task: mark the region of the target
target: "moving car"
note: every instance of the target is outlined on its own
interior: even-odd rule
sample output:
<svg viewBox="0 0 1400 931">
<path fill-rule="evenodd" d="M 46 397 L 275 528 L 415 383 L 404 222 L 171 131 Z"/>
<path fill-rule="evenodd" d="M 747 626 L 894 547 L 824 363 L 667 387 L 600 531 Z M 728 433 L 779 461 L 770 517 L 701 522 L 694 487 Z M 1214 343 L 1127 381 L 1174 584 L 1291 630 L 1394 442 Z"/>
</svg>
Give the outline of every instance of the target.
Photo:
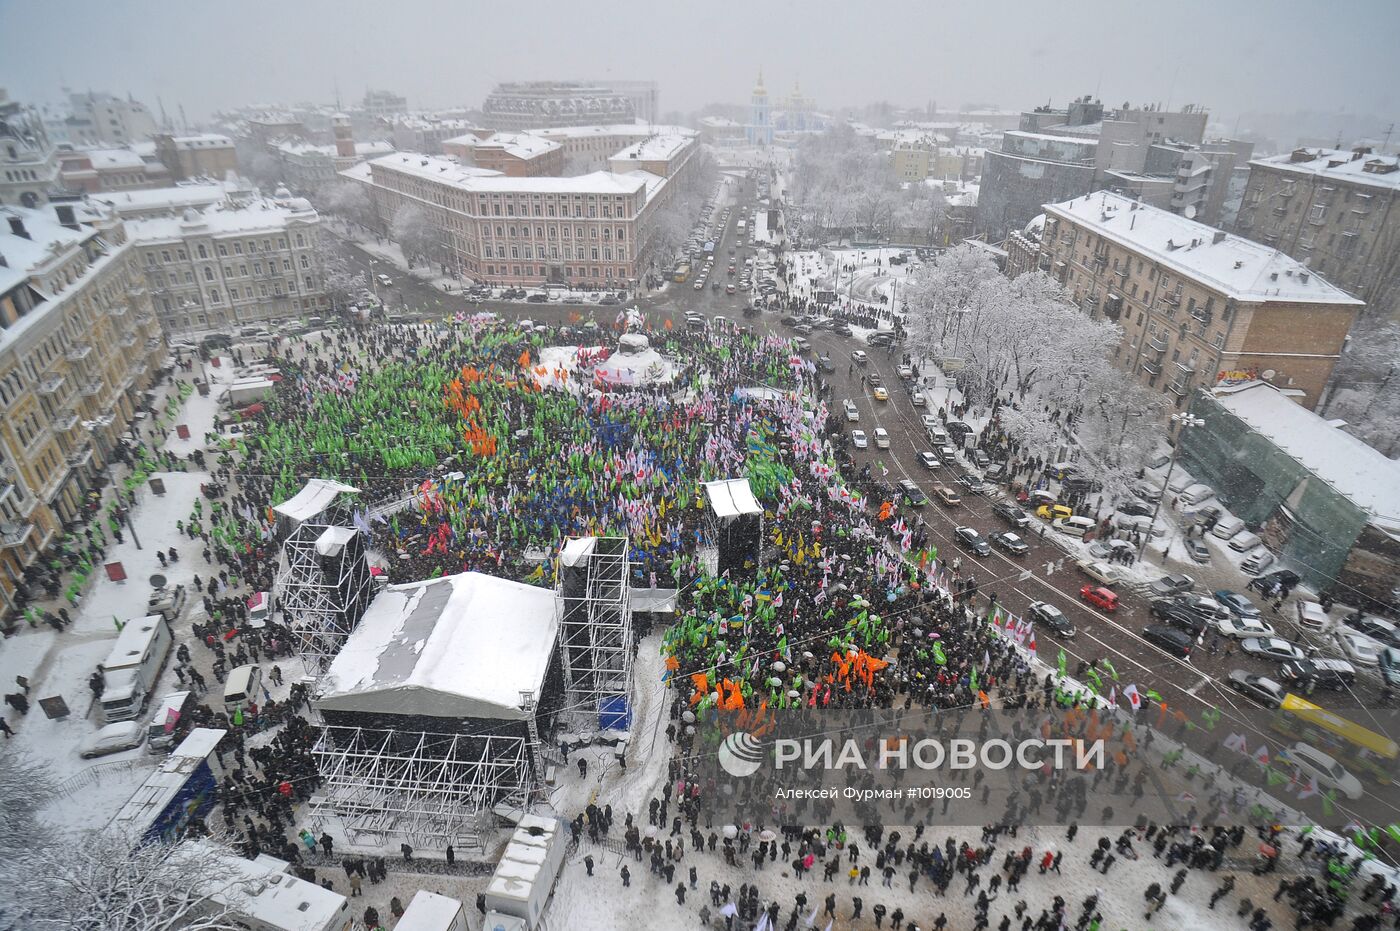
<svg viewBox="0 0 1400 931">
<path fill-rule="evenodd" d="M 858 449 L 867 449 L 869 444 L 866 433 L 862 430 L 857 429 L 852 431 L 851 435 L 853 444 Z"/>
<path fill-rule="evenodd" d="M 1089 560 L 1078 560 L 1075 565 L 1080 571 L 1094 580 L 1104 585 L 1110 585 L 1118 584 L 1121 580 L 1121 573 L 1114 567 L 1108 563 Z"/>
<path fill-rule="evenodd" d="M 1055 633 L 1064 638 L 1073 638 L 1076 633 L 1075 627 L 1059 609 L 1049 603 L 1041 601 L 1033 601 L 1028 608 L 1028 617 L 1035 623 L 1048 628 Z"/>
<path fill-rule="evenodd" d="M 1029 547 L 1023 539 L 1013 532 L 1006 531 L 991 535 L 990 541 L 1000 549 L 1012 555 L 1020 556 L 1029 552 Z"/>
<path fill-rule="evenodd" d="M 1118 605 L 1118 595 L 1105 587 L 1085 585 L 1080 589 L 1080 598 L 1087 603 L 1107 612 L 1115 611 Z"/>
<path fill-rule="evenodd" d="M 376 275 L 376 279 L 379 284 L 384 287 L 389 287 L 393 284 L 392 280 L 385 274 L 380 274 Z"/>
<path fill-rule="evenodd" d="M 1334 758 L 1304 742 L 1299 742 L 1290 747 L 1279 751 L 1278 758 L 1283 762 L 1291 765 L 1307 780 L 1316 779 L 1319 787 L 1335 790 L 1350 800 L 1358 800 L 1364 797 L 1364 789 L 1359 779 L 1348 771 Z"/>
<path fill-rule="evenodd" d="M 830 373 L 836 371 L 836 367 L 829 355 L 820 355 L 816 361 L 818 369 L 823 372 Z"/>
<path fill-rule="evenodd" d="M 1030 517 L 1020 508 L 1011 502 L 999 501 L 992 504 L 992 512 L 1007 521 L 1013 526 L 1019 528 L 1024 528 L 1030 525 Z"/>
<path fill-rule="evenodd" d="M 1230 613 L 1237 617 L 1260 617 L 1260 610 L 1243 594 L 1221 589 L 1213 593 L 1215 600 L 1225 607 Z"/>
<path fill-rule="evenodd" d="M 878 386 L 873 389 L 873 396 L 875 400 L 883 402 L 888 400 L 889 396 L 886 388 Z"/>
<path fill-rule="evenodd" d="M 936 497 L 945 505 L 950 506 L 961 504 L 961 497 L 954 491 L 945 485 L 939 484 L 934 487 L 933 492 Z"/>
<path fill-rule="evenodd" d="M 1263 638 L 1247 638 L 1241 641 L 1240 646 L 1241 651 L 1249 655 L 1278 662 L 1284 663 L 1306 659 L 1305 651 L 1295 644 L 1277 637 L 1267 637 Z"/>
<path fill-rule="evenodd" d="M 1248 617 L 1242 618 L 1230 617 L 1216 621 L 1215 629 L 1220 635 L 1237 639 L 1252 638 L 1267 638 L 1275 636 L 1276 631 L 1272 626 L 1256 617 Z"/>
<path fill-rule="evenodd" d="M 147 726 L 145 720 L 128 720 L 108 724 L 86 738 L 79 745 L 79 756 L 85 759 L 123 751 L 139 746 L 145 738 Z"/>
<path fill-rule="evenodd" d="M 978 556 L 989 556 L 991 552 L 988 542 L 981 536 L 977 530 L 971 527 L 963 526 L 955 529 L 954 534 L 961 546 Z"/>
<path fill-rule="evenodd" d="M 1154 624 L 1146 626 L 1142 631 L 1142 638 L 1152 644 L 1177 657 L 1189 660 L 1194 643 L 1194 639 L 1189 635 L 1179 630 L 1167 626 Z"/>
<path fill-rule="evenodd" d="M 874 439 L 876 447 L 880 449 L 888 449 L 890 446 L 890 438 L 888 433 L 883 427 L 877 427 L 874 431 Z"/>
<path fill-rule="evenodd" d="M 1151 594 L 1159 596 L 1166 596 L 1191 591 L 1194 587 L 1195 583 L 1192 577 L 1182 574 L 1172 574 L 1163 577 L 1152 583 L 1149 588 Z"/>
<path fill-rule="evenodd" d="M 865 351 L 857 349 L 851 352 L 851 358 L 857 365 L 865 365 L 868 361 L 868 357 Z"/>
<path fill-rule="evenodd" d="M 853 400 L 847 399 L 843 403 L 843 411 L 848 422 L 859 422 L 860 418 L 859 409 Z"/>
<path fill-rule="evenodd" d="M 942 465 L 936 454 L 931 451 L 925 450 L 918 453 L 918 457 L 921 463 L 926 469 L 933 470 L 938 468 Z"/>
<path fill-rule="evenodd" d="M 992 490 L 992 486 L 973 475 L 967 474 L 963 474 L 958 477 L 957 481 L 961 485 L 971 494 L 986 494 Z"/>
<path fill-rule="evenodd" d="M 1241 669 L 1234 669 L 1227 675 L 1227 683 L 1234 690 L 1269 708 L 1278 708 L 1287 692 L 1286 688 L 1278 682 L 1265 676 L 1253 674 Z"/>
<path fill-rule="evenodd" d="M 926 495 L 912 480 L 902 479 L 897 483 L 906 504 L 913 507 L 921 507 L 927 504 L 928 500 Z"/>
<path fill-rule="evenodd" d="M 1199 634 L 1207 625 L 1206 620 L 1186 607 L 1170 599 L 1155 599 L 1150 603 L 1149 612 L 1152 617 L 1165 621 L 1172 626 L 1188 631 L 1194 636 Z"/>
</svg>

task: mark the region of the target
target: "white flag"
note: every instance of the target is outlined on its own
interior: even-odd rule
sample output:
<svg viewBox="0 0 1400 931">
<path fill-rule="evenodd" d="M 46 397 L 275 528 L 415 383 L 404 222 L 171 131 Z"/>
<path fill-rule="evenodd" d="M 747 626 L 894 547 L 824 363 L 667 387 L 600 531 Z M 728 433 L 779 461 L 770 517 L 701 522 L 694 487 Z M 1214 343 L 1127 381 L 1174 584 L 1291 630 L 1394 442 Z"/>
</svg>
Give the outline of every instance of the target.
<svg viewBox="0 0 1400 931">
<path fill-rule="evenodd" d="M 1124 691 L 1124 696 L 1129 702 L 1134 712 L 1140 709 L 1142 703 L 1142 699 L 1135 685 L 1128 685 Z"/>
</svg>

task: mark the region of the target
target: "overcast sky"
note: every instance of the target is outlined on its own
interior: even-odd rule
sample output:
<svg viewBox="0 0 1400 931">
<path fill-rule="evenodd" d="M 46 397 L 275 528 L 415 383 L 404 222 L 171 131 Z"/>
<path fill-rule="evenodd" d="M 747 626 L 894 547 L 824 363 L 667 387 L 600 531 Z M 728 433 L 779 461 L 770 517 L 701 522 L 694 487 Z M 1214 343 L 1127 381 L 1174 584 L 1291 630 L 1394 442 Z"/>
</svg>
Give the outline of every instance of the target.
<svg viewBox="0 0 1400 931">
<path fill-rule="evenodd" d="M 58 100 L 61 86 L 132 93 L 155 109 L 158 96 L 172 113 L 182 103 L 192 121 L 216 109 L 263 101 L 333 100 L 337 84 L 344 101 L 357 100 L 369 86 L 405 93 L 413 107 L 477 106 L 496 81 L 528 79 L 656 79 L 663 110 L 691 110 L 712 101 L 745 102 L 760 64 L 774 94 L 789 92 L 795 79 L 824 108 L 884 100 L 903 105 L 986 103 L 1014 110 L 1096 91 L 1105 102 L 1204 103 L 1226 122 L 1243 112 L 1340 111 L 1394 117 L 1400 111 L 1393 53 L 1400 30 L 1400 1 L 1346 0 L 1331 5 L 1297 0 L 1053 0 L 958 3 L 934 0 L 736 0 L 606 2 L 439 0 L 244 0 L 229 3 L 183 0 L 0 0 L 0 85 L 24 101 Z"/>
</svg>

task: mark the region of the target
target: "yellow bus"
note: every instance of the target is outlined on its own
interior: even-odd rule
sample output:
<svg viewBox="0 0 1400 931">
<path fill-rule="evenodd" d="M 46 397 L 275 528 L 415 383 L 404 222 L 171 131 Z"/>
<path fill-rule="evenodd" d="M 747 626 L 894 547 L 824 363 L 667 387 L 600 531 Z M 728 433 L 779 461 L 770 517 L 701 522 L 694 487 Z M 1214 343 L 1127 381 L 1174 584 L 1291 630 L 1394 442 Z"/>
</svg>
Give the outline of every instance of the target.
<svg viewBox="0 0 1400 931">
<path fill-rule="evenodd" d="M 673 276 L 673 281 L 677 283 L 685 283 L 688 278 L 691 268 L 688 263 L 684 263 L 676 267 Z"/>
<path fill-rule="evenodd" d="M 1400 747 L 1394 740 L 1356 724 L 1303 698 L 1290 693 L 1285 696 L 1273 720 L 1272 728 L 1294 740 L 1303 741 L 1333 756 L 1351 771 L 1366 776 L 1383 785 L 1389 785 Z"/>
</svg>

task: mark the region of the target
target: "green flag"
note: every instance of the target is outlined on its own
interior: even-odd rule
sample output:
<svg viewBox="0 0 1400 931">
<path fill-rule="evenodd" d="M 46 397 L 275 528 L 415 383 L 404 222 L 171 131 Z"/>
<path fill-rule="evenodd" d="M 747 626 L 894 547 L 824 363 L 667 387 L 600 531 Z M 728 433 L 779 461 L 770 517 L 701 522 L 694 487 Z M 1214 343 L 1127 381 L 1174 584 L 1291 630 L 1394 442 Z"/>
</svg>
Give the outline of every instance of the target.
<svg viewBox="0 0 1400 931">
<path fill-rule="evenodd" d="M 1067 656 L 1064 650 L 1060 648 L 1058 655 L 1058 669 L 1059 675 L 1063 677 L 1067 674 Z"/>
</svg>

